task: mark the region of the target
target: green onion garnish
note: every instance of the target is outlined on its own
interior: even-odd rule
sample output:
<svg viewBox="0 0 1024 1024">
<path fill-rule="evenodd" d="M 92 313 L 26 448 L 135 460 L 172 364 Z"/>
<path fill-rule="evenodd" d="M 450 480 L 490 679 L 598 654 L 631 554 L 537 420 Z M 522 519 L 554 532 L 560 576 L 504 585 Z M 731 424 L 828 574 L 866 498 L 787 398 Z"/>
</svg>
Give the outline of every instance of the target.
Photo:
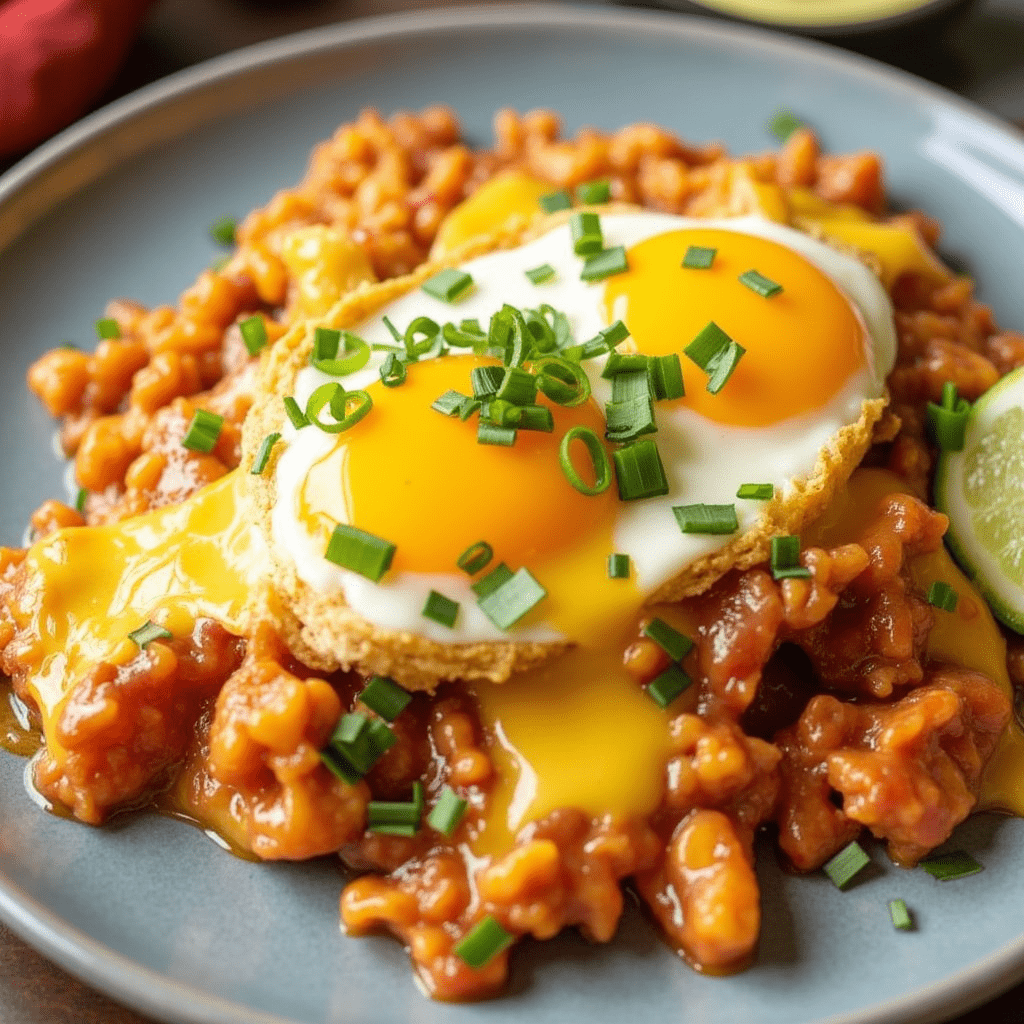
<svg viewBox="0 0 1024 1024">
<path fill-rule="evenodd" d="M 681 264 L 683 268 L 705 270 L 712 267 L 717 252 L 716 248 L 697 246 L 689 246 Z"/>
<path fill-rule="evenodd" d="M 613 379 L 619 374 L 641 371 L 648 373 L 651 357 L 643 354 L 621 353 L 613 351 L 606 362 L 601 374 L 602 378 Z"/>
<path fill-rule="evenodd" d="M 487 566 L 493 558 L 493 550 L 490 544 L 484 541 L 479 541 L 464 550 L 457 560 L 457 566 L 468 575 L 475 575 Z"/>
<path fill-rule="evenodd" d="M 379 580 L 390 566 L 397 546 L 368 532 L 346 524 L 337 524 L 334 529 L 325 553 L 325 558 L 332 563 L 355 572 L 375 582 Z"/>
<path fill-rule="evenodd" d="M 322 763 L 338 778 L 349 785 L 356 785 L 362 777 L 362 773 L 356 770 L 340 752 L 334 746 L 327 746 L 319 752 Z"/>
<path fill-rule="evenodd" d="M 598 281 L 617 274 L 626 272 L 629 268 L 625 248 L 621 246 L 617 246 L 586 257 L 581 274 L 581 280 L 588 281 Z"/>
<path fill-rule="evenodd" d="M 482 920 L 458 943 L 454 946 L 453 951 L 464 963 L 475 969 L 483 967 L 504 950 L 514 941 L 515 936 L 505 930 L 495 918 L 489 915 Z"/>
<path fill-rule="evenodd" d="M 412 695 L 389 678 L 382 676 L 372 676 L 359 696 L 361 702 L 388 722 L 393 722 L 412 700 Z"/>
<path fill-rule="evenodd" d="M 853 841 L 823 865 L 823 870 L 839 890 L 844 890 L 861 870 L 870 863 L 870 857 L 857 842 Z"/>
<path fill-rule="evenodd" d="M 413 320 L 406 329 L 405 333 L 402 337 L 402 342 L 405 348 L 407 361 L 412 362 L 416 361 L 422 356 L 433 354 L 439 354 L 444 342 L 440 334 L 440 326 L 433 320 L 428 317 L 422 316 Z"/>
<path fill-rule="evenodd" d="M 237 221 L 233 218 L 227 217 L 222 217 L 216 221 L 210 226 L 209 231 L 210 235 L 214 241 L 223 246 L 228 247 L 234 245 L 236 240 Z"/>
<path fill-rule="evenodd" d="M 481 409 L 482 405 L 481 401 L 467 396 L 461 404 L 458 411 L 458 415 L 461 421 L 465 422 L 472 415 L 476 412 Z"/>
<path fill-rule="evenodd" d="M 615 374 L 613 378 L 613 398 L 605 405 L 606 426 L 605 437 L 616 442 L 626 442 L 634 440 L 641 435 L 654 433 L 657 429 L 647 368 Z"/>
<path fill-rule="evenodd" d="M 653 384 L 655 398 L 659 400 L 674 400 L 684 396 L 685 390 L 680 358 L 676 353 L 666 355 L 650 357 L 648 365 Z"/>
<path fill-rule="evenodd" d="M 745 350 L 728 336 L 719 326 L 711 320 L 684 350 L 685 354 L 710 376 L 706 387 L 709 393 L 716 394 L 722 389 L 734 370 Z"/>
<path fill-rule="evenodd" d="M 515 444 L 517 433 L 516 429 L 493 424 L 481 419 L 478 425 L 477 436 L 477 442 L 483 444 L 510 447 Z"/>
<path fill-rule="evenodd" d="M 599 179 L 580 184 L 576 191 L 576 197 L 578 202 L 583 205 L 600 205 L 610 201 L 610 183 L 608 179 Z"/>
<path fill-rule="evenodd" d="M 482 611 L 499 629 L 508 630 L 542 600 L 546 595 L 546 591 L 526 568 L 521 568 L 504 582 L 479 599 L 478 604 Z"/>
<path fill-rule="evenodd" d="M 527 278 L 533 283 L 539 285 L 551 281 L 556 275 L 555 269 L 549 264 L 545 263 L 535 268 L 529 269 L 525 271 Z"/>
<path fill-rule="evenodd" d="M 423 607 L 421 613 L 423 617 L 450 628 L 454 627 L 459 611 L 459 603 L 435 591 L 431 590 Z"/>
<path fill-rule="evenodd" d="M 714 361 L 706 388 L 709 393 L 716 394 L 723 388 L 732 374 L 746 350 L 735 341 L 731 341 L 724 351 Z"/>
<path fill-rule="evenodd" d="M 351 712 L 341 716 L 327 745 L 321 752 L 321 758 L 330 770 L 349 784 L 355 784 L 397 741 L 397 737 L 388 727 L 386 723 L 378 719 L 370 719 L 358 712 Z"/>
<path fill-rule="evenodd" d="M 612 579 L 628 579 L 630 575 L 630 567 L 631 563 L 629 554 L 613 553 L 608 556 L 607 567 L 608 577 Z"/>
<path fill-rule="evenodd" d="M 309 421 L 292 396 L 286 396 L 283 400 L 283 404 L 287 415 L 293 426 L 298 430 L 309 425 Z"/>
<path fill-rule="evenodd" d="M 936 445 L 943 451 L 960 451 L 964 448 L 967 420 L 972 406 L 966 399 L 958 398 L 956 385 L 950 381 L 946 381 L 943 386 L 941 405 L 928 401 L 926 412 L 929 431 Z"/>
<path fill-rule="evenodd" d="M 365 390 L 346 391 L 342 385 L 335 381 L 330 381 L 316 388 L 309 397 L 305 411 L 307 421 L 326 433 L 335 434 L 348 430 L 368 414 L 372 407 L 372 398 Z M 336 422 L 332 423 L 321 420 L 317 417 L 326 405 Z M 355 407 L 349 410 L 351 403 L 355 403 Z"/>
<path fill-rule="evenodd" d="M 611 484 L 611 467 L 604 447 L 595 432 L 587 427 L 578 424 L 572 428 L 563 436 L 560 446 L 560 463 L 567 479 L 576 490 L 585 495 L 596 495 L 604 492 Z M 595 479 L 594 484 L 588 484 L 581 476 L 573 464 L 571 449 L 572 443 L 577 440 L 583 443 L 590 457 Z"/>
<path fill-rule="evenodd" d="M 681 532 L 720 535 L 725 535 L 737 532 L 738 524 L 734 504 L 713 504 L 697 503 L 672 508 Z"/>
<path fill-rule="evenodd" d="M 74 505 L 75 509 L 81 514 L 84 514 L 86 502 L 88 494 L 88 490 L 83 487 L 79 487 L 76 494 Z"/>
<path fill-rule="evenodd" d="M 445 302 L 452 303 L 464 296 L 473 285 L 473 277 L 465 271 L 455 268 L 447 268 L 434 275 L 423 283 L 421 287 L 424 292 Z"/>
<path fill-rule="evenodd" d="M 914 929 L 913 921 L 904 899 L 895 899 L 890 901 L 888 905 L 893 926 L 898 930 L 909 931 Z"/>
<path fill-rule="evenodd" d="M 418 781 L 413 783 L 413 798 L 412 802 L 370 801 L 367 805 L 367 829 L 376 833 L 411 837 L 417 833 L 424 808 L 424 800 L 422 783 Z"/>
<path fill-rule="evenodd" d="M 496 394 L 497 399 L 508 401 L 515 405 L 523 406 L 532 405 L 536 401 L 537 387 L 536 377 L 531 373 L 518 367 L 511 366 L 506 369 L 501 383 Z"/>
<path fill-rule="evenodd" d="M 460 326 L 450 322 L 443 325 L 441 330 L 444 341 L 452 347 L 480 349 L 486 342 L 486 336 L 476 319 L 461 320 Z"/>
<path fill-rule="evenodd" d="M 619 496 L 622 501 L 636 500 L 668 494 L 669 486 L 655 441 L 649 438 L 645 438 L 616 450 L 613 454 Z"/>
<path fill-rule="evenodd" d="M 216 445 L 224 422 L 224 417 L 201 409 L 196 411 L 182 440 L 182 445 L 189 450 L 209 454 Z"/>
<path fill-rule="evenodd" d="M 603 248 L 603 239 L 599 216 L 595 213 L 588 211 L 573 213 L 569 220 L 569 224 L 573 242 L 573 248 L 576 255 L 586 256 L 601 252 Z"/>
<path fill-rule="evenodd" d="M 932 582 L 927 594 L 927 600 L 930 605 L 937 607 L 947 612 L 954 612 L 958 603 L 958 592 L 943 581 L 936 580 Z"/>
<path fill-rule="evenodd" d="M 455 390 L 450 389 L 436 399 L 431 405 L 432 409 L 447 416 L 454 416 L 458 415 L 466 396 Z"/>
<path fill-rule="evenodd" d="M 539 204 L 544 211 L 549 214 L 571 208 L 572 204 L 572 199 L 568 191 L 560 190 L 543 196 L 539 197 Z"/>
<path fill-rule="evenodd" d="M 427 822 L 432 829 L 441 833 L 450 838 L 461 821 L 468 807 L 468 801 L 462 798 L 449 786 L 444 787 L 437 802 L 427 818 Z"/>
<path fill-rule="evenodd" d="M 370 347 L 364 339 L 350 332 L 330 328 L 316 327 L 310 362 L 315 368 L 331 376 L 346 376 L 362 368 L 369 360 L 371 353 Z M 342 354 L 339 359 L 339 349 Z"/>
<path fill-rule="evenodd" d="M 485 576 L 470 586 L 480 599 L 486 597 L 512 578 L 513 574 L 505 563 L 500 563 Z"/>
<path fill-rule="evenodd" d="M 752 269 L 740 274 L 738 280 L 747 287 L 763 298 L 771 298 L 783 291 L 783 286 Z"/>
<path fill-rule="evenodd" d="M 778 580 L 788 578 L 810 578 L 812 574 L 809 568 L 802 565 L 799 560 L 800 548 L 800 537 L 795 535 L 772 537 L 770 563 L 773 579 Z"/>
<path fill-rule="evenodd" d="M 588 376 L 579 364 L 556 356 L 550 356 L 536 360 L 533 364 L 538 390 L 555 403 L 564 407 L 576 407 L 586 402 L 591 394 L 591 386 Z"/>
<path fill-rule="evenodd" d="M 266 346 L 268 339 L 264 318 L 258 314 L 254 315 L 239 323 L 239 329 L 246 348 L 250 356 L 255 356 Z"/>
<path fill-rule="evenodd" d="M 770 483 L 745 483 L 740 485 L 736 495 L 737 498 L 752 500 L 771 500 L 774 496 L 774 485 Z"/>
<path fill-rule="evenodd" d="M 399 386 L 405 382 L 407 375 L 406 364 L 394 352 L 390 352 L 381 364 L 379 371 L 380 380 L 384 386 L 391 388 Z"/>
<path fill-rule="evenodd" d="M 264 437 L 256 456 L 250 471 L 251 475 L 261 475 L 266 467 L 272 450 L 281 437 L 280 432 L 272 432 Z"/>
<path fill-rule="evenodd" d="M 173 634 L 165 628 L 150 621 L 128 633 L 128 638 L 132 641 L 141 649 L 145 649 L 148 644 L 156 640 L 162 640 L 173 639 Z"/>
<path fill-rule="evenodd" d="M 931 856 L 919 862 L 920 867 L 939 881 L 955 880 L 976 874 L 983 870 L 983 866 L 965 851 L 958 850 L 949 853 Z"/>
<path fill-rule="evenodd" d="M 505 368 L 500 366 L 475 367 L 471 372 L 471 381 L 474 397 L 482 400 L 496 395 L 505 375 Z"/>
<path fill-rule="evenodd" d="M 768 131 L 784 144 L 795 131 L 803 127 L 803 122 L 788 110 L 779 110 L 767 124 Z"/>
<path fill-rule="evenodd" d="M 553 414 L 548 406 L 538 405 L 529 405 L 519 408 L 519 416 L 516 424 L 518 429 L 531 430 L 552 433 L 554 428 Z"/>
<path fill-rule="evenodd" d="M 684 670 L 677 664 L 672 664 L 649 683 L 646 688 L 647 694 L 664 710 L 687 689 L 692 685 L 692 680 Z"/>
<path fill-rule="evenodd" d="M 652 640 L 668 654 L 673 661 L 678 662 L 688 655 L 694 646 L 694 642 L 687 636 L 681 633 L 659 618 L 654 618 L 645 626 L 643 631 L 644 635 Z"/>
<path fill-rule="evenodd" d="M 97 335 L 100 339 L 116 339 L 121 337 L 121 332 L 119 322 L 112 318 L 103 318 L 95 321 L 95 327 Z"/>
<path fill-rule="evenodd" d="M 381 318 L 383 323 L 395 341 L 400 348 L 404 348 L 405 346 L 404 336 L 399 332 L 391 320 L 386 315 Z"/>
</svg>

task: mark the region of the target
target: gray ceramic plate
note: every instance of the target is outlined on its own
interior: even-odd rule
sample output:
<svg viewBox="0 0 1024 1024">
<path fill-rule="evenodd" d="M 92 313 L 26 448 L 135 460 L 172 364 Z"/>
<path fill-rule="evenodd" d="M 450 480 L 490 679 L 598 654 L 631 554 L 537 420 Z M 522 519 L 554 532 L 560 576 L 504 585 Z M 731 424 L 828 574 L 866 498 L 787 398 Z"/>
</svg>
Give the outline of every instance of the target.
<svg viewBox="0 0 1024 1024">
<path fill-rule="evenodd" d="M 130 295 L 150 304 L 171 301 L 216 254 L 205 228 L 224 213 L 241 214 L 300 177 L 311 146 L 367 104 L 388 111 L 440 101 L 457 107 L 470 138 L 484 143 L 495 108 L 549 106 L 562 110 L 569 131 L 588 123 L 610 129 L 637 118 L 662 122 L 694 140 L 721 138 L 737 151 L 766 147 L 765 121 L 777 108 L 792 108 L 816 126 L 834 151 L 873 147 L 884 153 L 895 202 L 921 206 L 946 223 L 948 254 L 974 272 L 1001 322 L 1024 327 L 1019 268 L 1024 264 L 1024 147 L 1016 135 L 954 98 L 890 70 L 825 48 L 750 30 L 661 14 L 550 7 L 458 10 L 342 25 L 247 50 L 168 79 L 93 116 L 37 152 L 0 181 L 0 304 L 6 372 L 0 382 L 5 498 L 0 515 L 0 541 L 16 543 L 35 504 L 62 491 L 63 468 L 50 451 L 52 426 L 22 385 L 31 359 L 64 337 L 86 343 L 107 296 Z M 629 912 L 613 945 L 589 949 L 574 933 L 517 952 L 509 996 L 484 1005 L 451 1007 L 428 1003 L 413 986 L 403 951 L 389 940 L 348 940 L 337 932 L 340 873 L 333 863 L 254 865 L 222 853 L 204 834 L 167 819 L 129 815 L 96 830 L 43 814 L 25 795 L 22 761 L 0 754 L 0 915 L 25 938 L 83 978 L 153 1015 L 174 1022 L 334 1021 L 346 1024 L 564 1024 L 565 1020 L 777 1024 L 935 1021 L 961 1011 L 1024 976 L 1024 821 L 976 818 L 955 836 L 987 866 L 980 875 L 948 885 L 894 868 L 876 851 L 877 873 L 844 895 L 822 877 L 786 878 L 769 853 L 760 859 L 766 923 L 758 961 L 748 972 L 728 979 L 702 978 L 670 955 L 637 912 Z M 918 931 L 898 934 L 888 922 L 887 901 L 899 895 L 916 911 Z"/>
</svg>

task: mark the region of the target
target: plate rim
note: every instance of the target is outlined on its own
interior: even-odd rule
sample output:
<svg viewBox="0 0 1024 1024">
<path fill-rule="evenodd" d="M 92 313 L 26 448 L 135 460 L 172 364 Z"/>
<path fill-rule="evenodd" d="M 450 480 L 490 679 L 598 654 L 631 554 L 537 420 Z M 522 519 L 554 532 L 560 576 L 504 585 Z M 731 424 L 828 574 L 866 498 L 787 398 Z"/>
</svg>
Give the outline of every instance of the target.
<svg viewBox="0 0 1024 1024">
<path fill-rule="evenodd" d="M 940 86 L 866 56 L 848 52 L 826 42 L 791 36 L 770 28 L 666 11 L 557 3 L 502 3 L 446 7 L 362 18 L 308 29 L 234 50 L 164 77 L 86 116 L 26 155 L 0 177 L 0 253 L 60 202 L 146 150 L 184 134 L 180 129 L 161 139 L 148 138 L 135 145 L 114 147 L 101 159 L 103 144 L 137 120 L 145 121 L 246 74 L 266 75 L 275 69 L 367 43 L 452 30 L 511 30 L 540 27 L 651 33 L 747 51 L 764 51 L 837 70 L 926 105 L 952 109 L 1018 151 L 1024 165 L 1024 134 L 1008 122 Z M 296 1024 L 293 1019 L 267 1014 L 205 993 L 131 960 L 69 924 L 0 871 L 0 919 L 22 939 L 83 981 L 144 1013 L 175 1024 Z M 815 1024 L 934 1024 L 975 1007 L 1024 979 L 1024 931 L 1020 937 L 949 976 L 884 1002 L 819 1020 Z M 62 195 L 47 197 L 46 188 L 78 159 L 79 177 Z M 232 111 L 219 108 L 207 112 L 205 124 Z M 2 227 L 5 214 L 15 225 L 13 230 Z"/>
</svg>

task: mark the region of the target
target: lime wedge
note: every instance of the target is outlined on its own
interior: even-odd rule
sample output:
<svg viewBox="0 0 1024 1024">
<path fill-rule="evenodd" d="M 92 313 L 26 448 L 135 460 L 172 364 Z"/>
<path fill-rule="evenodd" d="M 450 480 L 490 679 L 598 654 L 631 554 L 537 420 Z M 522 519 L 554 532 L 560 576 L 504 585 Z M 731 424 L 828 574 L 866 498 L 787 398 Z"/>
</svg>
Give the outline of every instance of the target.
<svg viewBox="0 0 1024 1024">
<path fill-rule="evenodd" d="M 935 480 L 936 507 L 951 519 L 946 541 L 957 561 L 987 600 L 996 616 L 1017 632 L 1024 633 L 1024 368 L 1018 369 L 1002 379 L 975 402 L 968 419 L 964 450 L 941 454 Z"/>
</svg>

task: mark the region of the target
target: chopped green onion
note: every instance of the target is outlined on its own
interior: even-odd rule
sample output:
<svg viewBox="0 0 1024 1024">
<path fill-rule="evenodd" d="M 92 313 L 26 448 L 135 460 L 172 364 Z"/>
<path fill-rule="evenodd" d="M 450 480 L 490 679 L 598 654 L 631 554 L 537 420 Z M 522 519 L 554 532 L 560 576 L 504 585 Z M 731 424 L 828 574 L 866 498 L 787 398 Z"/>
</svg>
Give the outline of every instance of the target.
<svg viewBox="0 0 1024 1024">
<path fill-rule="evenodd" d="M 266 346 L 268 339 L 264 318 L 259 314 L 255 314 L 238 324 L 246 348 L 250 356 L 255 356 Z"/>
<path fill-rule="evenodd" d="M 539 197 L 539 204 L 545 213 L 551 214 L 563 210 L 572 208 L 572 199 L 568 191 L 560 190 L 555 192 Z"/>
<path fill-rule="evenodd" d="M 358 783 L 362 777 L 362 773 L 353 768 L 346 758 L 335 748 L 331 746 L 327 746 L 319 752 L 322 763 L 338 778 L 350 786 Z"/>
<path fill-rule="evenodd" d="M 630 575 L 630 567 L 631 563 L 629 554 L 613 553 L 608 556 L 607 567 L 608 577 L 612 579 L 628 579 Z"/>
<path fill-rule="evenodd" d="M 486 343 L 486 336 L 476 319 L 463 320 L 459 326 L 450 322 L 443 325 L 442 330 L 442 335 L 446 343 L 453 347 L 478 349 Z"/>
<path fill-rule="evenodd" d="M 86 502 L 88 494 L 88 490 L 83 487 L 79 487 L 77 491 L 74 506 L 77 511 L 81 514 L 84 514 Z"/>
<path fill-rule="evenodd" d="M 574 252 L 578 255 L 585 256 L 601 252 L 603 248 L 603 240 L 599 216 L 595 213 L 587 211 L 573 213 L 569 220 L 570 231 L 572 236 Z"/>
<path fill-rule="evenodd" d="M 283 404 L 287 415 L 292 424 L 297 430 L 310 425 L 308 420 L 292 396 L 287 396 L 283 398 Z"/>
<path fill-rule="evenodd" d="M 598 281 L 617 274 L 626 272 L 629 268 L 626 252 L 624 246 L 617 246 L 589 256 L 585 260 L 581 275 L 581 280 L 588 281 Z"/>
<path fill-rule="evenodd" d="M 527 269 L 525 273 L 529 280 L 533 283 L 539 285 L 551 281 L 556 275 L 555 269 L 549 264 L 545 263 L 535 268 Z"/>
<path fill-rule="evenodd" d="M 467 548 L 459 557 L 456 564 L 463 571 L 469 575 L 474 575 L 486 567 L 493 558 L 493 550 L 490 544 L 484 541 L 479 541 Z"/>
<path fill-rule="evenodd" d="M 237 221 L 233 218 L 227 217 L 222 217 L 216 221 L 210 226 L 209 231 L 210 235 L 214 241 L 223 246 L 228 247 L 234 245 L 236 240 Z"/>
<path fill-rule="evenodd" d="M 677 664 L 672 664 L 649 683 L 646 688 L 647 693 L 661 708 L 666 709 L 687 689 L 692 685 L 692 680 L 684 670 Z"/>
<path fill-rule="evenodd" d="M 305 411 L 307 421 L 326 433 L 335 434 L 349 429 L 367 415 L 372 407 L 372 399 L 366 391 L 360 390 L 346 391 L 342 385 L 335 381 L 330 381 L 316 388 L 308 399 Z M 336 422 L 332 423 L 321 420 L 317 417 L 326 405 Z M 349 404 L 356 402 L 355 408 L 349 413 Z"/>
<path fill-rule="evenodd" d="M 318 370 L 332 376 L 346 376 L 364 367 L 369 360 L 371 353 L 370 346 L 365 340 L 351 332 L 321 327 L 315 329 L 314 344 L 310 362 Z M 338 358 L 339 348 L 343 353 L 342 357 Z"/>
<path fill-rule="evenodd" d="M 532 405 L 536 401 L 537 383 L 535 376 L 531 373 L 518 367 L 511 366 L 506 369 L 501 383 L 496 394 L 497 399 L 508 401 L 515 405 L 523 406 Z"/>
<path fill-rule="evenodd" d="M 479 399 L 472 398 L 467 396 L 461 404 L 458 411 L 458 415 L 461 421 L 465 422 L 472 415 L 482 408 L 482 404 Z"/>
<path fill-rule="evenodd" d="M 453 416 L 458 415 L 463 403 L 468 397 L 455 390 L 450 389 L 436 399 L 431 405 L 432 409 L 447 416 Z"/>
<path fill-rule="evenodd" d="M 659 618 L 654 618 L 645 626 L 643 631 L 644 635 L 652 640 L 676 662 L 680 661 L 690 653 L 694 646 L 694 642 L 687 636 L 681 633 Z"/>
<path fill-rule="evenodd" d="M 261 475 L 266 467 L 272 450 L 281 437 L 280 432 L 272 432 L 264 437 L 256 456 L 250 471 L 251 475 Z"/>
<path fill-rule="evenodd" d="M 777 580 L 788 578 L 810 578 L 812 574 L 809 568 L 802 565 L 799 560 L 800 548 L 800 537 L 795 535 L 773 536 L 771 540 L 771 548 L 770 565 L 773 578 Z"/>
<path fill-rule="evenodd" d="M 549 407 L 541 405 L 528 405 L 520 408 L 517 423 L 518 429 L 531 430 L 552 433 L 554 429 L 553 415 Z"/>
<path fill-rule="evenodd" d="M 434 297 L 447 302 L 452 303 L 463 297 L 474 284 L 472 276 L 465 271 L 455 268 L 446 268 L 431 277 L 423 283 L 421 287 L 423 291 Z"/>
<path fill-rule="evenodd" d="M 359 696 L 361 702 L 388 722 L 393 722 L 412 700 L 412 695 L 389 678 L 382 676 L 372 676 Z"/>
<path fill-rule="evenodd" d="M 407 373 L 407 366 L 394 352 L 390 352 L 386 357 L 380 367 L 379 374 L 382 384 L 387 387 L 392 388 L 402 385 L 406 381 Z"/>
<path fill-rule="evenodd" d="M 709 393 L 716 394 L 722 389 L 736 367 L 745 350 L 728 336 L 718 325 L 711 320 L 686 348 L 683 352 L 710 376 L 706 386 Z"/>
<path fill-rule="evenodd" d="M 803 122 L 788 110 L 779 110 L 767 124 L 767 130 L 781 142 L 785 143 L 794 132 L 803 127 Z"/>
<path fill-rule="evenodd" d="M 386 315 L 382 317 L 382 321 L 397 344 L 400 347 L 404 349 L 405 345 L 404 337 L 397 329 L 391 320 Z"/>
<path fill-rule="evenodd" d="M 617 450 L 613 454 L 619 496 L 622 501 L 638 500 L 668 494 L 669 486 L 655 440 L 645 438 Z"/>
<path fill-rule="evenodd" d="M 334 529 L 325 553 L 325 558 L 332 563 L 355 572 L 376 582 L 380 579 L 390 566 L 397 546 L 367 532 L 347 524 L 337 524 Z"/>
<path fill-rule="evenodd" d="M 611 467 L 604 447 L 595 432 L 587 427 L 578 424 L 565 433 L 560 444 L 560 461 L 563 471 L 570 483 L 576 490 L 585 495 L 596 495 L 604 492 L 611 485 Z M 594 484 L 588 484 L 581 476 L 573 464 L 571 449 L 572 443 L 577 440 L 583 443 L 590 457 L 595 479 Z"/>
<path fill-rule="evenodd" d="M 499 629 L 508 630 L 542 600 L 546 597 L 546 591 L 526 568 L 521 568 L 504 582 L 479 599 L 478 604 L 484 613 Z"/>
<path fill-rule="evenodd" d="M 672 508 L 681 532 L 720 535 L 725 535 L 737 532 L 738 524 L 734 504 L 713 504 L 697 503 Z"/>
<path fill-rule="evenodd" d="M 471 380 L 474 397 L 482 399 L 496 395 L 505 377 L 505 368 L 500 366 L 475 367 L 471 372 Z"/>
<path fill-rule="evenodd" d="M 378 719 L 370 719 L 357 711 L 344 714 L 337 724 L 327 746 L 321 752 L 321 756 L 327 766 L 339 777 L 350 784 L 357 782 L 397 741 L 397 737 L 388 727 L 386 723 Z"/>
<path fill-rule="evenodd" d="M 659 400 L 674 400 L 684 396 L 685 390 L 680 358 L 676 353 L 666 355 L 650 357 L 649 362 L 649 371 L 653 382 L 655 398 Z"/>
<path fill-rule="evenodd" d="M 736 495 L 738 498 L 752 500 L 771 500 L 774 496 L 774 485 L 770 483 L 745 483 L 740 485 Z"/>
<path fill-rule="evenodd" d="M 956 880 L 976 874 L 983 870 L 983 866 L 965 851 L 958 850 L 949 853 L 931 856 L 919 862 L 920 867 L 939 881 L 945 881 Z"/>
<path fill-rule="evenodd" d="M 583 183 L 577 187 L 576 196 L 578 203 L 585 205 L 600 205 L 610 201 L 610 183 L 608 179 L 598 179 L 593 181 Z"/>
<path fill-rule="evenodd" d="M 605 405 L 606 425 L 605 437 L 616 442 L 629 442 L 644 434 L 654 433 L 657 429 L 654 413 L 653 398 L 650 387 L 650 378 L 647 368 L 617 373 L 613 378 L 613 400 Z"/>
<path fill-rule="evenodd" d="M 716 394 L 723 388 L 735 369 L 741 357 L 745 354 L 746 350 L 733 340 L 713 362 L 708 382 L 706 388 L 709 393 Z"/>
<path fill-rule="evenodd" d="M 690 269 L 706 270 L 711 268 L 717 253 L 717 248 L 697 246 L 689 246 L 681 264 L 683 268 Z"/>
<path fill-rule="evenodd" d="M 209 454 L 215 447 L 224 423 L 224 417 L 201 409 L 196 411 L 182 440 L 182 445 L 189 450 Z"/>
<path fill-rule="evenodd" d="M 740 274 L 738 280 L 747 287 L 763 298 L 771 298 L 783 291 L 783 286 L 752 269 Z"/>
<path fill-rule="evenodd" d="M 479 598 L 485 598 L 511 579 L 514 575 L 505 563 L 500 563 L 489 573 L 471 585 L 472 590 L 476 593 Z"/>
<path fill-rule="evenodd" d="M 853 841 L 823 865 L 823 870 L 839 890 L 844 890 L 858 873 L 870 863 L 870 857 L 857 842 Z"/>
<path fill-rule="evenodd" d="M 447 627 L 452 628 L 457 620 L 459 609 L 459 603 L 431 589 L 421 612 L 422 616 Z"/>
<path fill-rule="evenodd" d="M 600 375 L 605 379 L 613 379 L 619 374 L 641 371 L 648 373 L 651 357 L 643 354 L 623 353 L 612 351 Z"/>
<path fill-rule="evenodd" d="M 422 815 L 424 803 L 422 782 L 413 782 L 413 798 L 412 802 L 370 801 L 367 805 L 367 829 L 376 833 L 411 837 L 417 833 Z"/>
<path fill-rule="evenodd" d="M 550 356 L 536 360 L 533 364 L 538 389 L 553 402 L 564 407 L 578 407 L 589 399 L 591 392 L 589 377 L 579 364 L 557 356 Z"/>
<path fill-rule="evenodd" d="M 440 328 L 438 324 L 428 317 L 422 316 L 413 320 L 407 328 L 402 339 L 403 344 L 406 350 L 406 359 L 410 362 L 416 361 L 422 356 L 432 354 L 438 354 L 443 342 L 440 336 Z"/>
<path fill-rule="evenodd" d="M 444 787 L 437 802 L 428 816 L 427 821 L 431 828 L 450 838 L 461 821 L 468 807 L 468 801 L 461 797 L 449 786 Z"/>
<path fill-rule="evenodd" d="M 478 425 L 477 436 L 477 443 L 484 444 L 509 447 L 514 446 L 517 436 L 517 429 L 496 425 L 481 419 Z"/>
<path fill-rule="evenodd" d="M 943 581 L 936 580 L 932 582 L 928 591 L 927 598 L 928 603 L 947 612 L 954 612 L 958 603 L 958 592 Z"/>
<path fill-rule="evenodd" d="M 929 431 L 936 445 L 943 451 L 961 451 L 965 443 L 967 420 L 972 406 L 966 399 L 958 398 L 956 385 L 950 381 L 946 381 L 943 386 L 941 405 L 928 401 L 926 412 Z"/>
<path fill-rule="evenodd" d="M 482 920 L 458 943 L 454 946 L 453 951 L 462 961 L 472 968 L 477 969 L 483 967 L 508 947 L 514 940 L 515 936 L 505 930 L 495 918 L 489 915 Z"/>
<path fill-rule="evenodd" d="M 907 931 L 913 930 L 913 921 L 909 910 L 903 898 L 889 901 L 888 905 L 893 926 L 898 930 Z"/>
<path fill-rule="evenodd" d="M 97 336 L 101 339 L 116 339 L 121 337 L 121 330 L 118 321 L 112 318 L 103 318 L 96 321 L 95 326 Z"/>
<path fill-rule="evenodd" d="M 141 649 L 145 649 L 152 641 L 173 639 L 173 634 L 164 627 L 154 623 L 150 620 L 128 634 L 128 638 L 132 641 Z"/>
</svg>

